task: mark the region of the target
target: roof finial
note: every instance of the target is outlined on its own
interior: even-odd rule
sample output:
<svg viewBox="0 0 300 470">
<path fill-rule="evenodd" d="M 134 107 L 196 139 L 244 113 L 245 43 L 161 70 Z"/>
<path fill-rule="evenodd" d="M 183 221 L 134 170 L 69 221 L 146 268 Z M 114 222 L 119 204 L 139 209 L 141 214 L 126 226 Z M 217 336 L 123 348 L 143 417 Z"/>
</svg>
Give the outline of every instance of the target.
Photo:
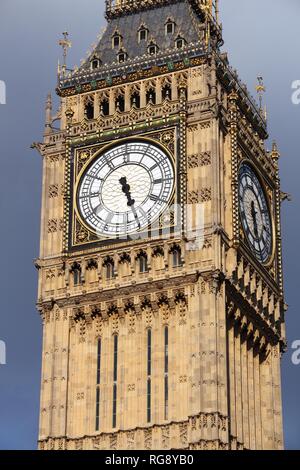
<svg viewBox="0 0 300 470">
<path fill-rule="evenodd" d="M 52 97 L 50 92 L 47 96 L 46 104 L 45 109 L 45 133 L 47 134 L 51 133 L 52 119 Z"/>
<path fill-rule="evenodd" d="M 267 113 L 266 106 L 264 110 L 263 107 L 263 96 L 266 91 L 264 84 L 262 75 L 257 77 L 258 82 L 256 88 L 257 93 L 259 98 L 259 107 L 261 115 L 265 118 L 265 121 L 267 118 Z"/>
<path fill-rule="evenodd" d="M 67 53 L 69 48 L 71 48 L 72 44 L 70 40 L 68 39 L 69 35 L 69 33 L 65 31 L 65 32 L 61 33 L 63 34 L 63 39 L 59 40 L 59 45 L 62 47 L 63 51 L 63 63 L 62 70 L 63 76 L 65 76 L 67 68 Z"/>
<path fill-rule="evenodd" d="M 215 15 L 216 23 L 219 24 L 219 0 L 215 0 Z"/>
</svg>

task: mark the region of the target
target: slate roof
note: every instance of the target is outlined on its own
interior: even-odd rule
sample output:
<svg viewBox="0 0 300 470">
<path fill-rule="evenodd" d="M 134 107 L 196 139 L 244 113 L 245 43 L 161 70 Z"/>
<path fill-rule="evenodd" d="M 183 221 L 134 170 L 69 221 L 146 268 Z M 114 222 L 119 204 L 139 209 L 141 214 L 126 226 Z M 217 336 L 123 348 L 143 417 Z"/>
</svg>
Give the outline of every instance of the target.
<svg viewBox="0 0 300 470">
<path fill-rule="evenodd" d="M 175 48 L 175 43 L 176 39 L 179 35 L 185 39 L 188 46 L 191 43 L 197 44 L 199 40 L 199 35 L 196 28 L 199 27 L 199 19 L 189 3 L 185 0 L 179 2 L 150 9 L 111 19 L 108 23 L 107 28 L 104 34 L 92 55 L 96 54 L 101 59 L 103 66 L 119 62 L 117 56 L 120 48 L 113 48 L 112 41 L 112 37 L 117 30 L 122 37 L 122 47 L 128 55 L 128 59 L 133 59 L 148 54 L 148 46 L 151 39 L 157 44 L 159 53 Z M 143 23 L 149 31 L 147 40 L 139 42 L 138 31 Z M 175 29 L 174 34 L 165 34 L 165 24 L 169 18 L 175 21 Z M 81 66 L 80 71 L 90 69 L 90 58 Z"/>
</svg>

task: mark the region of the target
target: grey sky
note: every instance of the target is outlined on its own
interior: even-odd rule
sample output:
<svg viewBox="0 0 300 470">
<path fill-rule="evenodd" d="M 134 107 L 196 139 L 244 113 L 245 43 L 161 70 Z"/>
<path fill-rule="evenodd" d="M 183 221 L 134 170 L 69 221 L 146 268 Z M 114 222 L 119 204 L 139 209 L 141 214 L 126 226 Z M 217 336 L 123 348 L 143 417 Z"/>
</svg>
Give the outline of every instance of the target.
<svg viewBox="0 0 300 470">
<path fill-rule="evenodd" d="M 73 44 L 69 59 L 70 64 L 79 63 L 103 25 L 103 0 L 0 0 L 0 80 L 5 80 L 7 87 L 7 105 L 0 105 L 0 156 L 1 162 L 0 183 L 1 243 L 2 248 L 0 277 L 1 295 L 0 338 L 7 344 L 7 366 L 0 366 L 0 449 L 35 449 L 37 440 L 41 346 L 41 324 L 35 306 L 37 282 L 33 259 L 38 256 L 39 221 L 41 179 L 41 161 L 39 156 L 29 148 L 32 141 L 41 139 L 44 119 L 44 104 L 47 93 L 55 88 L 57 60 L 61 56 L 56 42 L 63 30 L 70 31 Z M 299 26 L 300 8 L 299 0 L 221 0 L 221 16 L 224 28 L 225 46 L 232 65 L 239 70 L 240 76 L 254 93 L 257 74 L 263 76 L 267 87 L 266 102 L 268 106 L 270 137 L 277 139 L 282 154 L 281 163 L 282 190 L 292 193 L 294 202 L 283 205 L 283 224 L 286 297 L 290 307 L 287 317 L 287 328 L 289 344 L 300 337 L 300 322 L 298 306 L 300 251 L 298 246 L 300 229 L 299 212 L 300 195 L 299 182 L 300 165 L 298 157 L 300 134 L 299 129 L 300 107 L 291 103 L 291 82 L 300 78 L 299 56 L 300 46 Z M 283 359 L 283 390 L 286 448 L 300 449 L 300 406 L 298 402 L 300 383 L 300 368 L 291 364 L 291 349 Z"/>
</svg>

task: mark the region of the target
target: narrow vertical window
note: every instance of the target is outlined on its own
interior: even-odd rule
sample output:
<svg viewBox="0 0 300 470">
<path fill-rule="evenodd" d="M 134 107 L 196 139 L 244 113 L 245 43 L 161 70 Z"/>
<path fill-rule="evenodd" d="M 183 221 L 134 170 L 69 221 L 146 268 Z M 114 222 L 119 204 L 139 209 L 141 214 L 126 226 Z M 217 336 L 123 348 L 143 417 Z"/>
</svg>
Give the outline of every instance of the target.
<svg viewBox="0 0 300 470">
<path fill-rule="evenodd" d="M 100 385 L 101 379 L 101 339 L 98 339 L 97 354 L 97 385 Z"/>
<path fill-rule="evenodd" d="M 169 390 L 169 331 L 168 327 L 165 327 L 165 335 L 164 343 L 165 341 L 164 350 L 164 359 L 165 357 L 164 364 L 164 419 L 167 420 L 168 418 L 168 412 Z"/>
<path fill-rule="evenodd" d="M 118 337 L 116 334 L 114 337 L 114 355 L 113 362 L 114 360 L 113 371 L 113 410 L 112 423 L 112 427 L 115 428 L 117 424 L 117 381 L 118 361 Z"/>
<path fill-rule="evenodd" d="M 80 271 L 76 269 L 77 270 L 74 270 L 73 274 L 74 282 L 74 286 L 76 286 L 80 284 Z"/>
<path fill-rule="evenodd" d="M 173 267 L 179 267 L 181 264 L 181 253 L 179 249 L 177 249 L 173 251 Z"/>
<path fill-rule="evenodd" d="M 109 114 L 109 100 L 106 98 L 104 98 L 101 103 L 100 107 L 100 111 L 104 116 L 108 116 Z"/>
<path fill-rule="evenodd" d="M 145 255 L 141 255 L 139 258 L 139 267 L 140 273 L 144 273 L 148 272 L 148 261 L 146 253 Z"/>
<path fill-rule="evenodd" d="M 150 423 L 151 421 L 151 383 L 152 363 L 152 332 L 149 328 L 147 331 L 147 422 Z"/>
<path fill-rule="evenodd" d="M 97 367 L 96 388 L 96 431 L 100 431 L 100 394 L 101 374 L 101 340 L 99 337 L 97 345 Z"/>
<path fill-rule="evenodd" d="M 81 284 L 81 267 L 79 263 L 75 262 L 71 267 L 70 272 L 72 274 L 73 278 L 73 282 L 74 286 L 77 286 Z"/>
<path fill-rule="evenodd" d="M 113 279 L 115 275 L 114 268 L 114 264 L 112 263 L 108 263 L 106 267 L 106 276 L 107 280 L 111 280 Z"/>
</svg>

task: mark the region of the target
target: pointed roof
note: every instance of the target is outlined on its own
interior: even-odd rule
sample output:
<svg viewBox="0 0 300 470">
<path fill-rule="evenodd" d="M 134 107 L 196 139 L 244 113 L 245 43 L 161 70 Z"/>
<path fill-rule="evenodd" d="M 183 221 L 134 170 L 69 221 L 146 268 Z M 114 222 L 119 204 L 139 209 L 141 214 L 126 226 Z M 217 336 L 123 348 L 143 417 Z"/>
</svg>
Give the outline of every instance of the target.
<svg viewBox="0 0 300 470">
<path fill-rule="evenodd" d="M 103 65 L 107 65 L 118 64 L 118 53 L 120 48 L 126 50 L 129 60 L 148 55 L 148 47 L 150 39 L 154 41 L 158 47 L 160 53 L 169 52 L 176 49 L 176 39 L 179 33 L 186 40 L 187 44 L 197 44 L 199 41 L 199 29 L 201 25 L 196 13 L 187 0 L 177 0 L 176 3 L 158 5 L 154 8 L 150 9 L 143 9 L 132 13 L 114 17 L 108 21 L 107 27 L 102 37 L 94 51 L 100 58 Z M 144 25 L 148 30 L 148 39 L 139 41 L 139 28 Z M 170 18 L 174 20 L 175 26 L 173 34 L 166 34 L 166 23 Z M 121 38 L 120 47 L 113 47 L 113 36 L 118 33 Z M 90 68 L 90 58 L 81 66 L 81 70 Z"/>
</svg>

